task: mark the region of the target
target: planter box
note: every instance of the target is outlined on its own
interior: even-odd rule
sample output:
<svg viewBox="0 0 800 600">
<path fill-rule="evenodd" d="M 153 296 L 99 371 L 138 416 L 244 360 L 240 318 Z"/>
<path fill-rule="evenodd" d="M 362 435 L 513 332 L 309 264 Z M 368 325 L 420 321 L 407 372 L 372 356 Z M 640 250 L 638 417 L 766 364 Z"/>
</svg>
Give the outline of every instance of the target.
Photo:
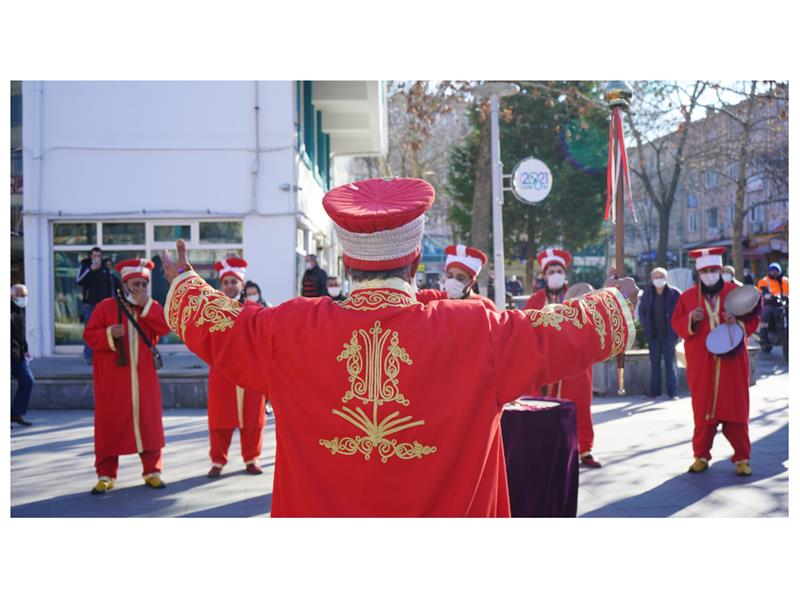
<svg viewBox="0 0 800 600">
<path fill-rule="evenodd" d="M 625 354 L 625 388 L 628 396 L 644 395 L 649 391 L 650 375 L 650 366 L 649 351 L 645 349 L 635 349 Z M 595 364 L 593 368 L 593 389 L 596 394 L 612 396 L 617 394 L 617 376 L 616 357 L 604 362 Z M 751 386 L 755 384 L 758 359 L 760 351 L 759 346 L 749 346 L 748 350 L 750 362 L 750 373 L 749 382 Z M 683 395 L 689 395 L 685 369 L 678 366 L 677 371 L 677 378 L 678 394 Z M 664 375 L 662 370 L 662 385 L 664 380 Z"/>
</svg>

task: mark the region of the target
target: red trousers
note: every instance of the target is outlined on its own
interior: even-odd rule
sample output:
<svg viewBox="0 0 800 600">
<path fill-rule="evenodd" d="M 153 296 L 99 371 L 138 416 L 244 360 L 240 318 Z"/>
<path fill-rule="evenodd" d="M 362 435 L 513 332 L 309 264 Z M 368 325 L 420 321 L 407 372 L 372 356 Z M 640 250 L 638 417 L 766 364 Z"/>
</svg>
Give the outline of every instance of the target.
<svg viewBox="0 0 800 600">
<path fill-rule="evenodd" d="M 716 434 L 718 425 L 722 423 L 722 432 L 733 448 L 734 452 L 732 462 L 750 458 L 751 445 L 749 438 L 748 424 L 725 422 L 716 421 L 704 426 L 695 426 L 692 442 L 694 455 L 697 458 L 711 459 L 710 451 Z"/>
<path fill-rule="evenodd" d="M 260 426 L 255 428 L 245 428 L 239 429 L 242 456 L 245 464 L 249 464 L 257 462 L 262 450 L 263 434 L 263 430 Z M 232 439 L 233 429 L 210 429 L 210 457 L 213 465 L 221 467 L 227 463 L 228 451 Z"/>
<path fill-rule="evenodd" d="M 594 434 L 593 427 L 591 409 L 592 396 L 590 391 L 588 396 L 584 393 L 573 394 L 568 399 L 574 403 L 576 408 L 576 419 L 577 437 L 579 449 L 579 454 L 586 454 L 590 453 L 593 447 Z M 542 393 L 547 396 L 553 396 L 567 399 L 563 392 L 563 381 L 556 384 L 543 386 Z"/>
<path fill-rule="evenodd" d="M 591 409 L 591 400 L 588 402 L 576 402 L 576 411 L 577 433 L 579 451 L 580 455 L 592 451 L 594 436 Z"/>
<path fill-rule="evenodd" d="M 95 466 L 98 477 L 106 477 L 112 479 L 117 479 L 118 467 L 118 456 L 108 456 L 96 455 Z M 160 473 L 162 469 L 162 450 L 145 451 L 139 455 L 141 459 L 143 467 L 143 478 L 154 473 Z"/>
</svg>

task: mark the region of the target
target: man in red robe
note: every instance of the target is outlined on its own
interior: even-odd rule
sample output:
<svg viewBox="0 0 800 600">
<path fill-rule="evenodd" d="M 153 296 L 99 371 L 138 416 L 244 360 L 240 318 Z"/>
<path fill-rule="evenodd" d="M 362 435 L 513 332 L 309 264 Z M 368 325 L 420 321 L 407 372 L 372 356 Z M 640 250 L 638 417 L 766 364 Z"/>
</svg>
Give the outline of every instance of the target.
<svg viewBox="0 0 800 600">
<path fill-rule="evenodd" d="M 445 290 L 435 290 L 431 289 L 421 290 L 416 293 L 416 299 L 423 304 L 436 300 L 448 299 L 459 300 L 473 300 L 481 302 L 487 309 L 497 312 L 497 308 L 492 300 L 476 293 L 474 289 L 480 269 L 487 263 L 487 256 L 479 249 L 461 245 L 450 245 L 445 248 L 446 259 L 445 266 Z"/>
<path fill-rule="evenodd" d="M 91 493 L 100 494 L 112 489 L 117 476 L 119 455 L 138 453 L 141 459 L 145 484 L 153 489 L 166 487 L 161 478 L 164 438 L 160 389 L 152 351 L 148 345 L 155 346 L 159 338 L 169 332 L 161 304 L 149 297 L 147 288 L 153 263 L 144 259 L 130 259 L 117 264 L 116 268 L 121 274 L 121 286 L 122 298 L 107 298 L 96 306 L 82 336 L 94 352 L 93 377 L 95 412 L 94 427 L 96 471 L 99 479 Z M 131 323 L 126 311 L 143 332 L 144 338 Z"/>
<path fill-rule="evenodd" d="M 208 421 L 209 427 L 211 468 L 208 473 L 209 478 L 219 477 L 228 457 L 228 452 L 234 429 L 239 429 L 242 458 L 246 464 L 245 472 L 256 475 L 263 473 L 259 463 L 263 440 L 263 428 L 265 424 L 265 396 L 260 393 L 243 389 L 225 377 L 219 369 L 211 366 L 209 370 L 208 391 Z M 219 274 L 220 286 L 223 293 L 235 303 L 241 299 L 244 286 L 247 263 L 243 258 L 229 257 L 215 263 L 214 268 Z"/>
<path fill-rule="evenodd" d="M 693 451 L 695 459 L 688 472 L 697 473 L 707 470 L 711 455 L 710 451 L 719 425 L 734 450 L 732 460 L 736 466 L 736 474 L 742 476 L 751 475 L 752 471 L 749 462 L 751 448 L 748 429 L 749 413 L 749 362 L 747 350 L 747 337 L 753 334 L 758 327 L 759 317 L 757 313 L 739 319 L 724 312 L 724 298 L 739 286 L 721 279 L 723 247 L 692 250 L 688 255 L 696 260 L 696 267 L 700 281 L 681 295 L 672 317 L 672 327 L 685 342 L 687 380 L 691 393 L 694 418 Z M 738 324 L 744 332 L 744 340 L 732 354 L 719 356 L 711 353 L 706 346 L 706 340 L 711 331 L 721 323 Z"/>
<path fill-rule="evenodd" d="M 419 263 L 425 213 L 434 200 L 433 187 L 420 179 L 369 179 L 337 187 L 326 194 L 322 204 L 334 223 L 353 288 L 349 299 L 337 303 L 329 297 L 293 299 L 273 308 L 244 309 L 206 284 L 186 262 L 184 242 L 178 241 L 178 262 L 165 255 L 165 273 L 172 283 L 167 301 L 167 321 L 189 348 L 240 386 L 269 393 L 278 425 L 275 475 L 272 500 L 272 516 L 510 516 L 509 496 L 500 482 L 504 477 L 499 427 L 503 406 L 537 385 L 577 374 L 592 364 L 623 351 L 634 341 L 632 305 L 638 290 L 631 279 L 619 280 L 616 289 L 603 289 L 581 299 L 541 311 L 489 311 L 480 302 L 417 302 L 411 285 Z"/>
<path fill-rule="evenodd" d="M 593 394 L 592 365 L 573 376 L 549 383 L 542 391 L 544 395 L 572 401 L 576 406 L 576 421 L 580 463 L 590 468 L 599 468 L 603 465 L 592 456 L 594 435 L 591 412 L 591 405 Z M 526 303 L 525 309 L 543 309 L 546 305 L 563 304 L 568 287 L 567 270 L 573 260 L 571 254 L 563 249 L 546 249 L 537 255 L 545 282 L 545 287 L 535 292 Z"/>
</svg>

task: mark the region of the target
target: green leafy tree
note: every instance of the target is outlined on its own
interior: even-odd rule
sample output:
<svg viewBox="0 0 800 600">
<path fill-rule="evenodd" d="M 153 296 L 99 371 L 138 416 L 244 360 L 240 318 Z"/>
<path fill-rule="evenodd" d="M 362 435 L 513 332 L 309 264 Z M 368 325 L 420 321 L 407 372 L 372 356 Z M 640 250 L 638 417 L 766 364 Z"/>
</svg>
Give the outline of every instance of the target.
<svg viewBox="0 0 800 600">
<path fill-rule="evenodd" d="M 605 170 L 608 147 L 608 112 L 598 103 L 586 102 L 586 98 L 600 98 L 600 86 L 592 82 L 517 82 L 521 87 L 520 94 L 504 99 L 501 107 L 503 114 L 500 124 L 501 156 L 505 172 L 509 172 L 518 161 L 529 156 L 535 156 L 547 164 L 553 176 L 553 186 L 548 198 L 534 206 L 521 203 L 510 192 L 504 195 L 504 246 L 507 259 L 526 259 L 529 281 L 536 254 L 543 248 L 552 245 L 562 245 L 576 253 L 600 240 L 603 229 Z M 460 238 L 472 243 L 475 194 L 475 182 L 479 175 L 477 166 L 487 124 L 485 104 L 480 104 L 472 111 L 471 120 L 474 131 L 452 151 L 448 181 L 448 190 L 454 201 L 450 214 Z"/>
</svg>

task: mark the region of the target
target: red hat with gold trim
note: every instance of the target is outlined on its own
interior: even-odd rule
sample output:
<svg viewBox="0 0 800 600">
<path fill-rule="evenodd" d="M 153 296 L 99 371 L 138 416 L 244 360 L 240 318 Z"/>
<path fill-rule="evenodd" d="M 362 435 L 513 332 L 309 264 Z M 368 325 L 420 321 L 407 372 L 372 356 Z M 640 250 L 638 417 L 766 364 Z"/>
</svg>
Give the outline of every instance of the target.
<svg viewBox="0 0 800 600">
<path fill-rule="evenodd" d="M 445 270 L 452 266 L 460 268 L 467 272 L 473 277 L 477 275 L 488 260 L 486 255 L 478 249 L 459 244 L 460 245 L 450 245 L 445 248 L 446 259 L 445 266 Z"/>
<path fill-rule="evenodd" d="M 241 280 L 244 284 L 245 280 L 245 274 L 248 264 L 245 259 L 237 257 L 228 257 L 214 263 L 214 268 L 219 274 L 219 279 L 221 280 L 228 276 L 234 276 Z"/>
<path fill-rule="evenodd" d="M 544 250 L 537 255 L 537 260 L 539 261 L 542 272 L 546 271 L 547 267 L 552 264 L 560 264 L 565 270 L 569 267 L 572 261 L 572 257 L 570 253 L 562 249 L 556 248 L 550 248 L 545 250 Z"/>
<path fill-rule="evenodd" d="M 420 256 L 425 214 L 435 200 L 435 193 L 432 185 L 420 179 L 410 178 L 377 178 L 363 180 L 337 187 L 327 193 L 323 199 L 323 207 L 334 222 L 338 240 L 343 250 L 343 261 L 346 266 L 365 271 L 379 271 L 399 268 L 410 264 Z"/>
<path fill-rule="evenodd" d="M 151 272 L 155 265 L 153 262 L 146 259 L 136 258 L 122 261 L 117 263 L 115 268 L 120 274 L 122 283 L 132 278 L 140 277 L 149 281 Z"/>
<path fill-rule="evenodd" d="M 723 262 L 722 257 L 726 249 L 722 247 L 710 247 L 708 248 L 704 248 L 692 250 L 688 252 L 689 257 L 695 259 L 697 272 L 709 268 L 723 268 Z"/>
</svg>

